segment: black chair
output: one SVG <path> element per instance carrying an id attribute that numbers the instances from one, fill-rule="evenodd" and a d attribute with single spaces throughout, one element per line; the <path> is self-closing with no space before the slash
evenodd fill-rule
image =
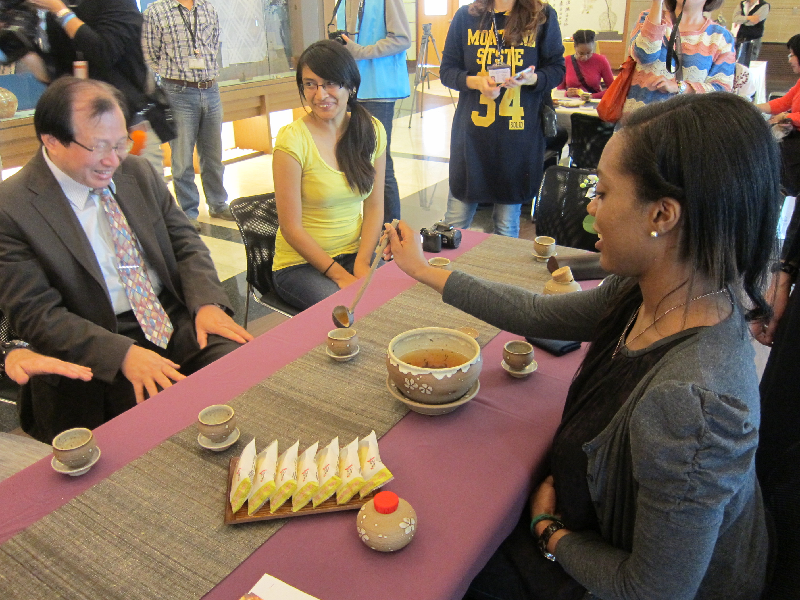
<path id="1" fill-rule="evenodd" d="M 244 327 L 247 327 L 249 311 L 250 296 L 265 307 L 290 317 L 295 315 L 300 311 L 283 301 L 274 290 L 272 282 L 272 268 L 275 251 L 275 242 L 278 229 L 278 219 L 274 192 L 232 200 L 230 208 L 242 236 L 246 251 L 247 261 L 247 271 L 246 278 L 248 285 L 244 322 Z M 253 290 L 257 291 L 260 296 L 256 295 Z"/>
<path id="2" fill-rule="evenodd" d="M 597 167 L 604 147 L 613 134 L 615 125 L 602 121 L 599 117 L 575 112 L 570 115 L 571 125 L 571 140 L 569 146 L 570 167 L 592 169 Z"/>
<path id="3" fill-rule="evenodd" d="M 555 238 L 559 245 L 594 251 L 598 236 L 585 230 L 582 223 L 588 214 L 586 208 L 590 200 L 586 196 L 586 189 L 581 187 L 581 183 L 590 175 L 596 172 L 592 170 L 553 166 L 545 171 L 533 209 L 537 235 L 545 235 Z"/>

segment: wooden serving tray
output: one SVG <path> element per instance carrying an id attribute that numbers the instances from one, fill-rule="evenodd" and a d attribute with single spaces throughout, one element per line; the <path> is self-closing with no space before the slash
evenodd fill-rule
<path id="1" fill-rule="evenodd" d="M 254 515 L 247 515 L 247 502 L 235 513 L 233 513 L 230 498 L 233 475 L 238 464 L 239 457 L 231 457 L 230 462 L 225 501 L 225 511 L 224 522 L 228 525 L 284 518 L 304 516 L 308 515 L 359 509 L 375 495 L 375 490 L 363 498 L 357 493 L 347 504 L 336 504 L 335 494 L 330 498 L 315 508 L 310 502 L 297 512 L 292 512 L 291 497 L 274 513 L 270 512 L 268 500 Z"/>

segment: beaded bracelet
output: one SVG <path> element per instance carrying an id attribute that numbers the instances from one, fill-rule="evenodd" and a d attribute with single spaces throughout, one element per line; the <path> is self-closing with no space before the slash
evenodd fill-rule
<path id="1" fill-rule="evenodd" d="M 530 529 L 531 533 L 534 537 L 538 537 L 535 532 L 535 527 L 540 521 L 547 520 L 557 521 L 558 517 L 547 513 L 543 513 L 535 516 L 533 518 L 530 525 Z"/>

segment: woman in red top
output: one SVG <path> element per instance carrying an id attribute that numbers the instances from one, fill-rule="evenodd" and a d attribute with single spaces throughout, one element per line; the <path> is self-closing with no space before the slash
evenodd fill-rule
<path id="1" fill-rule="evenodd" d="M 578 96 L 583 91 L 592 93 L 592 97 L 597 99 L 601 98 L 614 79 L 610 65 L 606 57 L 595 52 L 595 32 L 591 30 L 578 30 L 573 34 L 574 52 L 573 56 L 566 59 L 566 74 L 565 79 L 557 88 L 567 90 L 566 96 Z"/>
<path id="2" fill-rule="evenodd" d="M 767 114 L 773 115 L 768 122 L 777 126 L 778 131 L 785 135 L 780 142 L 783 166 L 782 181 L 788 195 L 797 196 L 800 191 L 800 79 L 787 94 L 769 102 L 757 105 L 758 109 Z M 794 73 L 800 75 L 800 33 L 791 37 L 787 43 L 789 51 L 788 59 Z"/>

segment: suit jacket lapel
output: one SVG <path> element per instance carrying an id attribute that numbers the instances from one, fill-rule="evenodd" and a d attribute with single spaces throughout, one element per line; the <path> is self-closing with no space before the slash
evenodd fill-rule
<path id="1" fill-rule="evenodd" d="M 33 206 L 61 240 L 75 258 L 97 282 L 101 285 L 102 289 L 106 289 L 105 281 L 91 245 L 77 218 L 61 188 L 46 163 L 40 151 L 31 160 L 35 168 L 31 170 L 29 188 L 35 195 L 32 200 Z"/>

